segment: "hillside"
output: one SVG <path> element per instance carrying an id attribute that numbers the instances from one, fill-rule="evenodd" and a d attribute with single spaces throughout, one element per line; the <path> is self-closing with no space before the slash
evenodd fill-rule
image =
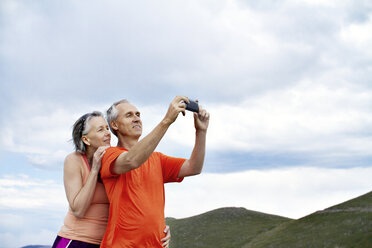
<path id="1" fill-rule="evenodd" d="M 321 247 L 338 248 L 349 248 L 347 247 L 363 248 L 372 247 L 372 192 L 366 194 L 351 200 L 312 214 L 297 220 L 293 220 L 277 216 L 247 210 L 243 208 L 223 208 L 212 211 L 196 216 L 184 219 L 167 218 L 167 224 L 171 226 L 172 237 L 171 244 L 171 248 L 185 248 L 183 247 L 204 248 L 214 247 L 223 248 L 289 248 L 296 247 L 317 248 Z"/>
<path id="2" fill-rule="evenodd" d="M 172 234 L 171 245 L 172 248 L 194 247 L 213 248 L 219 247 L 220 248 L 235 248 L 240 247 L 250 241 L 259 234 L 271 230 L 281 224 L 286 223 L 291 221 L 291 219 L 247 210 L 243 208 L 221 208 L 196 216 L 184 219 L 167 218 L 167 224 L 170 225 Z"/>
<path id="3" fill-rule="evenodd" d="M 280 226 L 268 232 L 263 233 L 243 246 L 245 248 L 262 248 L 273 247 L 277 248 L 286 247 L 304 247 L 309 248 L 314 247 L 336 247 L 340 248 L 353 247 L 362 247 L 360 248 L 372 247 L 372 192 L 371 192 L 354 199 L 321 211 L 316 212 L 310 215 L 300 219 Z"/>
<path id="4" fill-rule="evenodd" d="M 188 218 L 182 219 L 167 218 L 166 223 L 171 226 L 172 239 L 171 240 L 171 248 L 273 248 L 367 248 L 372 247 L 372 192 L 371 192 L 354 199 L 314 213 L 298 220 L 294 220 L 278 216 L 247 210 L 243 208 L 224 208 L 218 209 L 199 215 Z M 45 248 L 49 246 L 28 246 L 22 248 Z"/>

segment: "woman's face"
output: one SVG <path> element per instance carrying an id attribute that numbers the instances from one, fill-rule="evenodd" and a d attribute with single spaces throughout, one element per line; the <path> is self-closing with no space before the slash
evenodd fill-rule
<path id="1" fill-rule="evenodd" d="M 82 137 L 83 142 L 89 147 L 96 149 L 101 146 L 110 146 L 111 134 L 108 126 L 107 123 L 103 117 L 97 116 L 99 117 L 94 117 L 90 119 L 88 124 L 89 126 L 89 130 L 87 134 Z"/>

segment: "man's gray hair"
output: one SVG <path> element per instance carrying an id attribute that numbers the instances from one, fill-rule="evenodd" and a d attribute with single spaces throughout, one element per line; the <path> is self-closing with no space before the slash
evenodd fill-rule
<path id="1" fill-rule="evenodd" d="M 106 118 L 110 129 L 112 133 L 116 136 L 117 136 L 117 134 L 115 130 L 111 128 L 111 122 L 117 120 L 118 115 L 118 111 L 116 107 L 118 105 L 122 103 L 129 103 L 129 101 L 125 99 L 120 100 L 112 104 L 106 112 Z"/>

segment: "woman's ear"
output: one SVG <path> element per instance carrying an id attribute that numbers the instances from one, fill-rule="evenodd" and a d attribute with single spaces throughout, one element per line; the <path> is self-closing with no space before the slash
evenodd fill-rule
<path id="1" fill-rule="evenodd" d="M 81 140 L 83 141 L 85 145 L 89 146 L 90 144 L 89 140 L 86 136 L 82 136 Z"/>

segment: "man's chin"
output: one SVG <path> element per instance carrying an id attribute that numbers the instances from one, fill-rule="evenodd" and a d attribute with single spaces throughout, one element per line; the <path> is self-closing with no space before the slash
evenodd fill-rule
<path id="1" fill-rule="evenodd" d="M 133 135 L 133 136 L 138 139 L 141 137 L 142 133 L 142 131 L 140 132 Z"/>

